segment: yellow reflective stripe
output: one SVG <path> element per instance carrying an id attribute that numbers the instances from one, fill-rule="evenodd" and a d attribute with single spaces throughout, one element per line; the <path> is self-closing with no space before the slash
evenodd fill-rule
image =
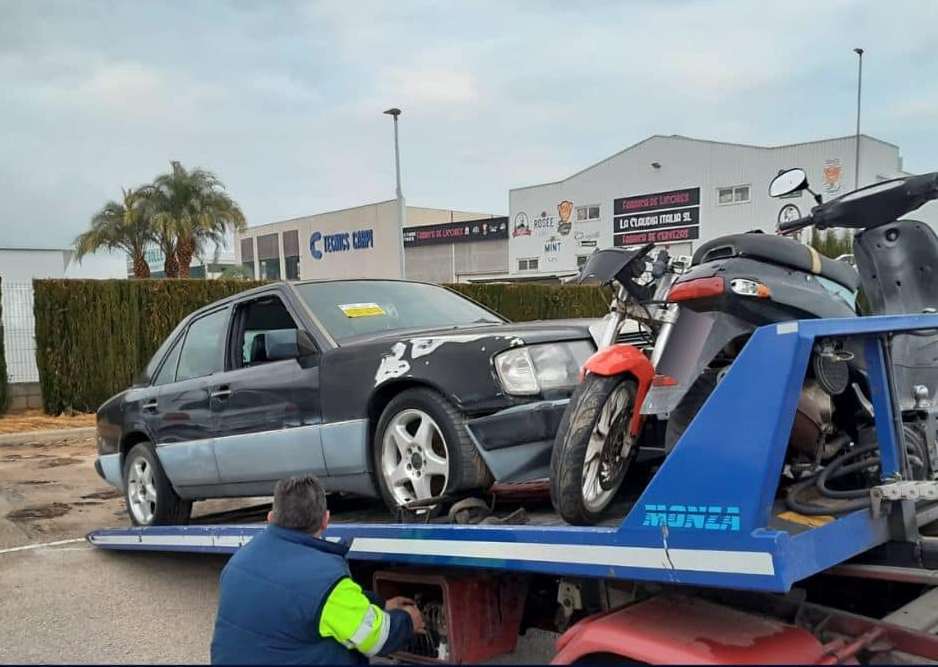
<path id="1" fill-rule="evenodd" d="M 355 634 L 350 641 L 355 644 L 359 651 L 370 657 L 378 654 L 384 646 L 388 638 L 390 630 L 390 620 L 388 614 L 376 606 L 372 605 Z"/>
<path id="2" fill-rule="evenodd" d="M 360 586 L 347 577 L 339 581 L 332 590 L 324 604 L 320 615 L 319 632 L 322 637 L 330 637 L 347 646 L 351 643 L 351 638 L 355 635 L 372 606 L 368 598 L 363 594 Z"/>

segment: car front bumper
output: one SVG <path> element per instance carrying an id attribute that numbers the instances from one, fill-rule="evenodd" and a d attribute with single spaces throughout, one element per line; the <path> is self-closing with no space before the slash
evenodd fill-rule
<path id="1" fill-rule="evenodd" d="M 550 460 L 555 436 L 570 399 L 537 402 L 510 407 L 493 414 L 470 420 L 467 424 L 467 429 L 472 440 L 498 483 L 514 483 L 549 477 Z"/>

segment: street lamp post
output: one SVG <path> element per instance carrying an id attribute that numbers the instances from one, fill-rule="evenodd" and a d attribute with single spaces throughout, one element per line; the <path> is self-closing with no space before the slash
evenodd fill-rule
<path id="1" fill-rule="evenodd" d="M 860 124 L 861 102 L 862 74 L 862 60 L 864 49 L 860 48 L 854 48 L 853 50 L 858 56 L 858 74 L 857 97 L 856 125 L 855 150 L 855 163 L 854 167 L 855 173 L 855 189 L 859 188 L 860 150 Z"/>
<path id="2" fill-rule="evenodd" d="M 396 177 L 396 194 L 398 207 L 398 211 L 400 254 L 400 271 L 402 279 L 406 278 L 406 267 L 403 231 L 406 223 L 406 207 L 401 185 L 400 159 L 398 133 L 398 118 L 401 114 L 401 110 L 397 108 L 391 108 L 382 113 L 393 116 L 394 130 L 394 142 Z"/>

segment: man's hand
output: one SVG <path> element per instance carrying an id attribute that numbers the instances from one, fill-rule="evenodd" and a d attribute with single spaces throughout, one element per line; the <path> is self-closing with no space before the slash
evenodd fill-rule
<path id="1" fill-rule="evenodd" d="M 385 608 L 387 610 L 399 609 L 405 606 L 417 606 L 413 599 L 401 596 L 397 596 L 386 601 Z"/>
<path id="2" fill-rule="evenodd" d="M 408 613 L 411 619 L 414 633 L 417 634 L 423 633 L 427 630 L 425 624 L 421 611 L 413 604 L 406 604 L 399 607 L 399 608 Z"/>

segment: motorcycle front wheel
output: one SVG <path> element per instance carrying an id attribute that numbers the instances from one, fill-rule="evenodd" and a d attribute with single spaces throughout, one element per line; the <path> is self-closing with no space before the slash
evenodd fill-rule
<path id="1" fill-rule="evenodd" d="M 558 430 L 552 452 L 551 463 L 551 498 L 555 509 L 566 522 L 577 525 L 593 525 L 599 521 L 603 512 L 616 495 L 638 449 L 629 433 L 629 425 L 635 404 L 636 382 L 631 376 L 614 376 L 610 377 L 588 374 L 573 393 Z"/>

